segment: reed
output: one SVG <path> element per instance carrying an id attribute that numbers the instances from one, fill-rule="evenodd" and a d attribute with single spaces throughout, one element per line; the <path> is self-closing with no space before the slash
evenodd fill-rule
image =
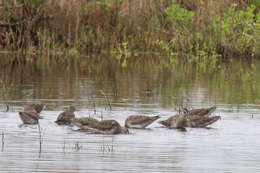
<path id="1" fill-rule="evenodd" d="M 66 152 L 66 142 L 64 137 L 63 147 L 62 145 L 63 154 L 64 153 Z"/>
<path id="2" fill-rule="evenodd" d="M 219 61 L 230 56 L 260 57 L 259 46 L 259 28 L 260 18 L 259 11 L 260 5 L 257 0 L 248 1 L 244 0 L 203 0 L 199 1 L 185 0 L 162 0 L 158 1 L 136 0 L 127 1 L 107 0 L 88 1 L 84 0 L 75 1 L 71 0 L 66 1 L 2 0 L 0 4 L 0 29 L 1 33 L 0 38 L 0 46 L 3 51 L 16 51 L 23 55 L 38 55 L 37 57 L 45 59 L 45 62 L 50 62 L 50 56 L 57 55 L 67 55 L 78 56 L 82 54 L 91 54 L 95 53 L 110 54 L 112 62 L 118 62 L 125 68 L 133 58 L 141 58 L 142 52 L 156 52 L 169 55 L 169 61 L 173 61 L 177 58 L 186 58 L 188 61 L 200 63 L 203 65 L 214 64 Z M 25 63 L 28 56 L 18 60 Z"/>
<path id="3" fill-rule="evenodd" d="M 105 153 L 110 153 L 114 152 L 114 147 L 112 143 L 111 145 L 103 143 L 100 147 L 100 151 L 104 153 L 107 152 Z"/>
<path id="4" fill-rule="evenodd" d="M 5 139 L 5 135 L 3 131 L 2 133 L 2 153 L 4 150 Z"/>
<path id="5" fill-rule="evenodd" d="M 42 137 L 42 133 L 40 125 L 40 123 L 38 123 L 38 128 L 39 142 L 39 155 L 41 153 L 42 149 L 42 144 L 43 140 Z"/>
<path id="6" fill-rule="evenodd" d="M 9 110 L 9 105 L 8 104 L 4 104 L 6 105 L 6 109 L 5 112 L 8 112 Z"/>
<path id="7" fill-rule="evenodd" d="M 102 95 L 105 97 L 106 102 L 109 107 L 110 111 L 112 111 L 111 101 L 110 100 L 106 94 L 105 94 L 103 90 L 101 90 Z"/>
<path id="8" fill-rule="evenodd" d="M 76 142 L 74 145 L 74 149 L 75 151 L 79 151 L 79 150 L 83 149 L 83 146 L 78 143 L 80 142 Z"/>
<path id="9" fill-rule="evenodd" d="M 96 115 L 96 108 L 95 103 L 93 103 L 94 111 L 94 115 Z"/>
<path id="10" fill-rule="evenodd" d="M 104 119 L 103 115 L 103 111 L 101 111 L 101 115 L 100 118 L 102 122 Z"/>

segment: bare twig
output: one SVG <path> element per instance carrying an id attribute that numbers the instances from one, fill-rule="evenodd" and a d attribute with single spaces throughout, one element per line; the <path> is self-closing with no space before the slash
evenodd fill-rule
<path id="1" fill-rule="evenodd" d="M 94 111 L 95 116 L 96 114 L 96 108 L 95 103 L 93 103 Z"/>
<path id="2" fill-rule="evenodd" d="M 38 123 L 38 128 L 39 138 L 39 142 L 40 146 L 39 153 L 41 153 L 42 145 L 42 137 L 41 130 L 40 123 Z"/>
<path id="3" fill-rule="evenodd" d="M 105 152 L 109 153 L 113 152 L 113 143 L 112 145 L 106 144 L 103 142 L 103 143 L 100 147 L 100 152 L 101 150 L 104 154 Z"/>
<path id="4" fill-rule="evenodd" d="M 104 96 L 110 109 L 111 112 L 112 108 L 110 101 L 107 96 L 106 94 L 105 96 L 105 94 L 102 89 L 101 92 Z"/>
<path id="5" fill-rule="evenodd" d="M 5 112 L 8 112 L 9 110 L 9 105 L 8 104 L 4 104 L 6 105 L 6 109 Z"/>
<path id="6" fill-rule="evenodd" d="M 79 142 L 76 142 L 74 148 L 77 152 L 78 151 L 83 148 L 82 147 L 82 146 L 79 145 Z"/>
<path id="7" fill-rule="evenodd" d="M 66 146 L 66 142 L 64 137 L 63 150 L 64 154 L 65 152 Z"/>
<path id="8" fill-rule="evenodd" d="M 110 152 L 111 151 L 109 145 L 107 143 L 108 152 Z"/>
<path id="9" fill-rule="evenodd" d="M 2 153 L 4 150 L 4 142 L 5 144 L 4 139 L 4 132 L 2 132 Z"/>
<path id="10" fill-rule="evenodd" d="M 114 151 L 113 142 L 113 136 L 112 139 L 112 153 Z"/>
<path id="11" fill-rule="evenodd" d="M 101 145 L 101 150 L 104 154 L 105 151 L 105 149 L 104 145 L 105 144 Z"/>
<path id="12" fill-rule="evenodd" d="M 103 112 L 101 110 L 101 121 L 103 121 Z"/>
<path id="13" fill-rule="evenodd" d="M 76 142 L 74 148 L 76 151 L 79 151 L 79 144 L 80 143 Z"/>

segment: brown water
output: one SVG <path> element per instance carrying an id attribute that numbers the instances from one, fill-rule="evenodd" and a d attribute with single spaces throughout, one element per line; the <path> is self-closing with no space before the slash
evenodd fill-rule
<path id="1" fill-rule="evenodd" d="M 132 172 L 260 172 L 260 76 L 260 63 L 257 61 L 250 64 L 237 61 L 220 69 L 210 70 L 195 67 L 191 65 L 176 64 L 168 68 L 164 65 L 158 66 L 152 63 L 145 65 L 130 65 L 124 69 L 116 65 L 98 63 L 94 65 L 90 64 L 90 59 L 78 64 L 73 63 L 57 64 L 43 67 L 39 65 L 28 63 L 23 69 L 17 66 L 13 68 L 7 67 L 1 68 L 0 76 L 2 88 L 0 94 L 1 101 L 0 114 L 0 168 L 0 172 Z M 133 114 L 160 115 L 162 120 L 176 113 L 180 105 L 196 108 L 205 107 L 216 105 L 217 109 L 214 114 L 221 115 L 222 119 L 212 125 L 210 129 L 196 128 L 188 128 L 187 133 L 163 128 L 155 121 L 148 130 L 130 130 L 130 135 L 117 135 L 111 136 L 88 134 L 79 131 L 74 127 L 57 126 L 54 122 L 59 113 L 69 105 L 75 105 L 78 109 L 76 116 L 91 116 L 97 118 L 116 119 L 123 125 L 126 117 Z M 43 103 L 47 105 L 45 110 L 41 113 L 44 118 L 40 120 L 42 135 L 42 144 L 40 145 L 38 126 L 21 126 L 21 121 L 18 116 L 18 111 L 22 110 L 23 103 Z M 110 110 L 106 100 L 104 94 L 111 100 L 112 110 Z M 4 112 L 6 103 L 10 106 L 10 111 Z"/>

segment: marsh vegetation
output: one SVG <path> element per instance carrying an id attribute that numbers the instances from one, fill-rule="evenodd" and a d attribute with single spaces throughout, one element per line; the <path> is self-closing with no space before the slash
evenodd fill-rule
<path id="1" fill-rule="evenodd" d="M 0 172 L 128 172 L 252 172 L 259 172 L 259 124 L 260 105 L 259 16 L 259 0 L 155 0 L 76 0 L 0 0 L 0 127 L 1 139 Z M 59 114 L 71 104 L 78 108 L 75 113 L 77 117 L 92 117 L 100 120 L 115 119 L 122 125 L 128 116 L 138 114 L 149 115 L 159 115 L 163 121 L 180 111 L 183 106 L 189 109 L 207 107 L 216 105 L 217 109 L 214 115 L 221 116 L 221 120 L 212 125 L 209 129 L 189 128 L 184 132 L 162 128 L 158 122 L 154 122 L 147 131 L 133 129 L 129 135 L 103 135 L 89 134 L 75 130 L 69 126 L 59 126 L 54 122 Z M 18 114 L 26 103 L 43 103 L 47 106 L 41 115 L 45 118 L 40 120 L 40 125 L 28 125 L 20 126 L 21 122 Z"/>
<path id="2" fill-rule="evenodd" d="M 255 0 L 227 0 L 213 1 L 205 0 L 201 1 L 181 0 L 142 1 L 134 0 L 129 1 L 105 0 L 54 1 L 34 0 L 25 1 L 21 0 L 2 0 L 0 11 L 0 39 L 1 53 L 17 53 L 31 56 L 23 56 L 12 61 L 22 61 L 34 59 L 43 62 L 55 61 L 57 59 L 49 57 L 63 55 L 69 55 L 75 59 L 81 56 L 85 57 L 94 53 L 110 55 L 109 57 L 112 61 L 119 61 L 124 68 L 131 61 L 138 58 L 148 52 L 157 55 L 166 55 L 169 65 L 177 59 L 184 59 L 189 62 L 214 66 L 218 63 L 231 57 L 256 58 L 260 55 L 259 49 L 260 45 L 259 41 L 260 27 L 259 1 Z"/>

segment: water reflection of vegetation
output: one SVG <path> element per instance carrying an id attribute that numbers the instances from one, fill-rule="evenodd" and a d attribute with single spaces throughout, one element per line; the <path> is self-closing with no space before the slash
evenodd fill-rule
<path id="1" fill-rule="evenodd" d="M 133 101 L 137 98 L 141 98 L 148 103 L 160 103 L 164 106 L 177 105 L 187 101 L 187 99 L 194 99 L 192 93 L 199 88 L 204 88 L 207 92 L 204 99 L 214 100 L 223 102 L 240 104 L 245 103 L 255 103 L 259 101 L 260 89 L 259 69 L 260 64 L 259 61 L 250 62 L 238 61 L 234 61 L 221 65 L 222 68 L 206 68 L 198 65 L 180 61 L 176 61 L 170 66 L 165 65 L 165 60 L 162 56 L 160 62 L 151 55 L 146 57 L 136 58 L 123 68 L 117 61 L 103 56 L 76 58 L 54 57 L 57 63 L 44 63 L 39 59 L 33 59 L 24 63 L 23 66 L 16 64 L 9 66 L 2 66 L 0 75 L 1 87 L 1 100 L 48 99 L 68 99 L 68 104 L 73 97 L 78 104 L 82 98 L 88 98 L 90 106 L 93 106 L 93 98 L 98 97 L 104 97 L 100 91 L 104 91 L 112 101 L 112 103 L 120 101 L 119 99 L 126 98 Z M 3 64 L 9 63 L 5 60 L 0 62 Z"/>

